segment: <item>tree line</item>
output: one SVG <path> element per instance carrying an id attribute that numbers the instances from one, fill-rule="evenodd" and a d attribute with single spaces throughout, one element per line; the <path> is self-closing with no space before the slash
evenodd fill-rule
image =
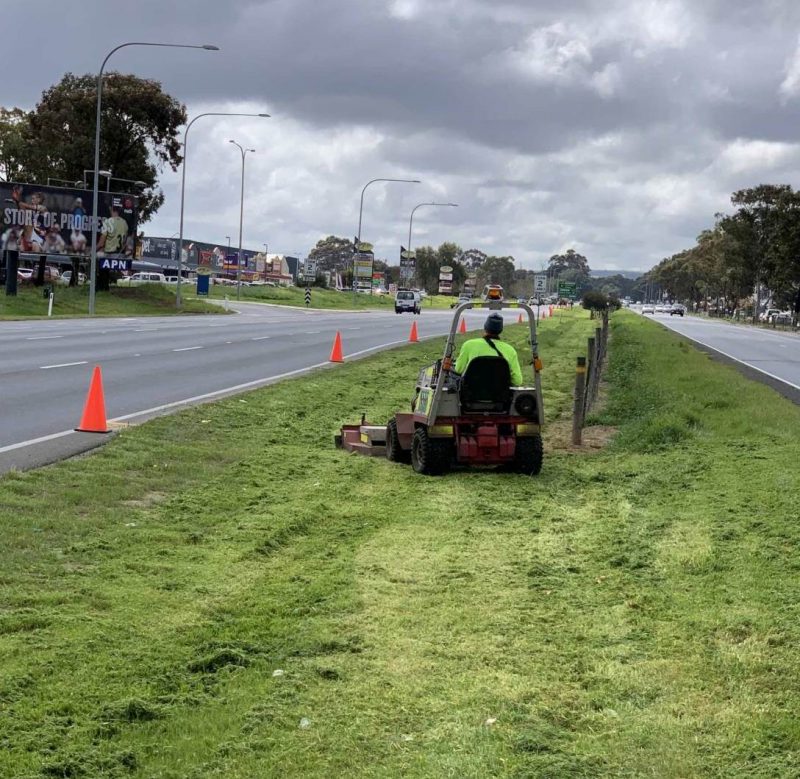
<path id="1" fill-rule="evenodd" d="M 694 246 L 663 260 L 646 274 L 648 280 L 659 285 L 671 298 L 690 302 L 703 309 L 711 306 L 719 311 L 770 303 L 777 307 L 792 310 L 795 323 L 800 315 L 800 192 L 787 185 L 763 184 L 755 187 L 734 192 L 730 200 L 736 210 L 731 214 L 716 214 L 714 226 L 701 232 Z"/>
<path id="2" fill-rule="evenodd" d="M 416 249 L 415 285 L 431 294 L 438 292 L 440 266 L 453 267 L 453 294 L 460 293 L 469 274 L 476 276 L 476 287 L 479 291 L 487 284 L 499 284 L 511 296 L 530 297 L 534 295 L 534 276 L 540 273 L 548 273 L 552 279 L 575 282 L 579 298 L 585 292 L 594 290 L 616 299 L 643 293 L 644 281 L 627 278 L 620 274 L 599 278 L 592 277 L 588 259 L 573 249 L 550 257 L 546 266 L 539 270 L 518 268 L 512 255 L 490 255 L 477 248 L 463 249 L 455 242 L 444 242 L 439 247 L 423 246 Z M 318 270 L 340 273 L 346 287 L 352 282 L 353 240 L 331 235 L 319 240 L 308 253 L 309 259 L 316 260 Z M 400 266 L 376 258 L 374 266 L 376 271 L 385 272 L 388 283 L 400 283 Z"/>

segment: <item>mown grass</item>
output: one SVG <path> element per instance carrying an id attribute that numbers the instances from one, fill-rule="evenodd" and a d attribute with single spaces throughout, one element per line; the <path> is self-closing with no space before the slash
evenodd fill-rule
<path id="1" fill-rule="evenodd" d="M 176 310 L 174 289 L 155 284 L 123 288 L 114 286 L 109 292 L 96 292 L 95 311 L 97 316 L 118 316 L 169 315 L 181 313 L 225 313 L 221 307 L 202 300 L 184 299 L 181 311 Z M 42 297 L 42 289 L 26 285 L 19 287 L 17 296 L 0 295 L 0 320 L 34 317 L 47 318 L 48 300 Z M 53 317 L 84 317 L 88 315 L 89 303 L 89 289 L 86 285 L 72 288 L 56 285 L 54 291 Z"/>
<path id="2" fill-rule="evenodd" d="M 378 309 L 393 310 L 394 295 L 379 296 L 353 293 L 313 287 L 310 306 L 315 308 L 349 310 L 368 309 Z M 243 300 L 301 307 L 305 307 L 305 288 L 299 287 L 242 286 L 241 291 L 241 299 Z M 455 298 L 450 296 L 434 295 L 426 298 L 423 302 L 423 309 L 434 308 L 448 308 Z M 232 286 L 213 285 L 210 289 L 212 297 L 222 299 L 227 297 L 232 301 L 237 299 L 237 288 Z"/>
<path id="3" fill-rule="evenodd" d="M 413 475 L 410 468 L 335 451 L 330 442 L 337 425 L 361 415 L 380 421 L 408 401 L 418 367 L 437 353 L 433 341 L 152 422 L 124 433 L 94 457 L 0 480 L 4 552 L 0 588 L 0 776 L 204 777 L 309 776 L 781 777 L 798 775 L 798 606 L 797 511 L 800 410 L 770 391 L 713 362 L 655 324 L 621 312 L 614 317 L 608 403 L 596 420 L 620 427 L 616 441 L 602 454 L 550 453 L 540 478 L 475 470 L 432 480 Z M 568 409 L 574 362 L 591 324 L 577 312 L 543 323 L 541 337 L 550 417 Z"/>

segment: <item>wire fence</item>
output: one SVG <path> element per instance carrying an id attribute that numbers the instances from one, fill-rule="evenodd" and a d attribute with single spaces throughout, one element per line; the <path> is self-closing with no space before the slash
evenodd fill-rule
<path id="1" fill-rule="evenodd" d="M 588 338 L 587 346 L 587 355 L 577 357 L 574 397 L 573 416 L 572 441 L 573 445 L 580 445 L 582 441 L 582 432 L 586 417 L 596 402 L 598 398 L 602 374 L 606 359 L 608 347 L 609 316 L 608 311 L 601 312 L 602 322 L 601 326 L 595 328 L 595 336 Z"/>

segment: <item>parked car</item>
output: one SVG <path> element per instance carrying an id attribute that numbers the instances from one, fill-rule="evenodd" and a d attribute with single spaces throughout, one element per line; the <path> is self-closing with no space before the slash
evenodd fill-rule
<path id="1" fill-rule="evenodd" d="M 669 312 L 670 316 L 677 315 L 683 317 L 686 311 L 686 307 L 681 304 L 673 304 L 670 308 Z"/>
<path id="2" fill-rule="evenodd" d="M 123 277 L 118 280 L 116 284 L 125 286 L 138 285 L 149 283 L 157 283 L 166 284 L 166 278 L 163 273 L 143 272 L 138 272 L 127 277 Z"/>
<path id="3" fill-rule="evenodd" d="M 396 293 L 394 304 L 395 313 L 399 314 L 403 312 L 410 312 L 417 314 L 421 314 L 422 299 L 420 293 L 412 290 L 401 290 Z"/>
<path id="4" fill-rule="evenodd" d="M 66 270 L 61 275 L 58 281 L 61 284 L 67 286 L 71 283 L 72 275 L 72 270 Z M 79 271 L 78 278 L 78 284 L 81 285 L 85 284 L 87 280 L 87 275 Z"/>
<path id="5" fill-rule="evenodd" d="M 781 313 L 779 309 L 775 308 L 768 308 L 762 313 L 758 317 L 760 322 L 770 322 L 772 316 L 776 315 Z"/>
<path id="6" fill-rule="evenodd" d="M 642 314 L 654 314 L 655 312 L 655 307 L 651 304 L 647 303 L 642 306 Z"/>

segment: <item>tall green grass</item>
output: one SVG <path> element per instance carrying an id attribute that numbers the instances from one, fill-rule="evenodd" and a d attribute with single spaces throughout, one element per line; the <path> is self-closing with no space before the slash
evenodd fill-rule
<path id="1" fill-rule="evenodd" d="M 602 454 L 549 453 L 539 478 L 476 469 L 436 479 L 418 477 L 408 467 L 333 450 L 332 436 L 339 424 L 366 416 L 379 423 L 408 402 L 419 366 L 435 357 L 438 343 L 427 342 L 126 430 L 97 456 L 0 480 L 0 519 L 4 528 L 0 599 L 0 776 L 203 777 L 306 776 L 724 777 L 796 775 L 799 741 L 797 512 L 800 411 L 768 389 L 705 357 L 655 325 L 624 313 L 614 315 L 607 405 L 597 419 L 620 427 L 614 443 Z M 577 312 L 544 323 L 541 336 L 546 404 L 551 419 L 569 409 L 575 359 L 592 324 Z M 522 345 L 523 328 L 512 327 L 508 337 Z"/>

